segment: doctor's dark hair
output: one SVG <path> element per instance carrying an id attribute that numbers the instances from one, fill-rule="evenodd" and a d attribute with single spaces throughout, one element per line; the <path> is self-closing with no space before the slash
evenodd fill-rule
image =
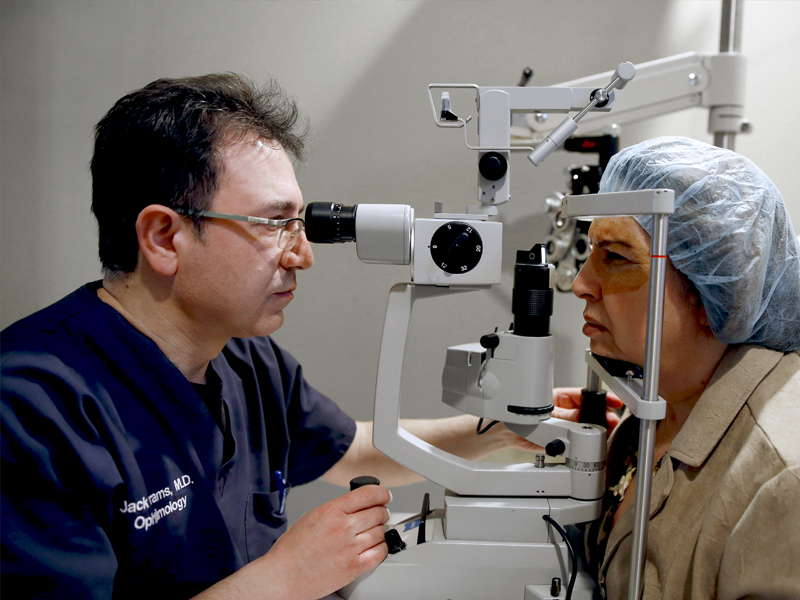
<path id="1" fill-rule="evenodd" d="M 277 143 L 292 157 L 302 161 L 309 130 L 295 102 L 286 96 L 276 82 L 271 81 L 262 87 L 239 75 L 228 73 L 176 79 L 160 79 L 121 98 L 96 125 L 94 152 L 90 167 L 92 176 L 92 209 L 99 226 L 99 255 L 106 275 L 130 273 L 137 267 L 138 243 L 135 226 L 139 213 L 148 205 L 157 204 L 173 208 L 204 210 L 208 209 L 219 186 L 225 166 L 222 151 L 225 146 L 252 136 Z M 194 218 L 195 232 L 202 238 L 203 220 Z"/>

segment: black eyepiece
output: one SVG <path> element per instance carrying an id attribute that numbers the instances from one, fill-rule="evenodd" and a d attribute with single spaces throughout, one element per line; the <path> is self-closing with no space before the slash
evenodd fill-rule
<path id="1" fill-rule="evenodd" d="M 550 286 L 550 271 L 546 255 L 546 245 L 537 243 L 531 250 L 517 252 L 514 276 L 514 283 L 512 295 L 512 311 L 514 315 L 514 334 L 529 337 L 541 337 L 549 335 L 550 318 L 553 312 L 553 290 Z"/>
<path id="2" fill-rule="evenodd" d="M 338 243 L 356 240 L 356 227 L 355 229 L 357 205 L 347 207 L 341 204 L 318 202 L 307 204 L 304 216 L 306 236 L 310 242 L 321 243 Z"/>

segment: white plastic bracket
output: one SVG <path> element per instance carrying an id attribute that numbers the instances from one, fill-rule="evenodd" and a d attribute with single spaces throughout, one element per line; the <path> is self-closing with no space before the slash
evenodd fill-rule
<path id="1" fill-rule="evenodd" d="M 487 490 L 493 496 L 541 497 L 568 497 L 584 500 L 594 500 L 602 496 L 605 484 L 605 470 L 583 471 L 555 464 L 540 469 L 533 464 L 495 463 L 471 461 L 452 455 L 425 442 L 400 426 L 400 388 L 406 343 L 413 305 L 417 300 L 489 288 L 485 286 L 456 287 L 416 286 L 412 284 L 397 284 L 390 291 L 379 359 L 375 401 L 373 443 L 378 450 L 422 476 L 460 495 L 477 496 L 487 495 Z M 542 427 L 556 427 L 559 420 L 554 418 L 542 423 Z M 581 425 L 564 421 L 563 427 L 579 427 Z M 601 451 L 605 449 L 605 442 L 599 438 Z M 601 427 L 597 433 L 605 434 Z"/>
<path id="2" fill-rule="evenodd" d="M 566 196 L 563 201 L 563 212 L 570 217 L 607 216 L 632 216 L 639 215 L 674 214 L 674 191 L 669 189 L 651 189 L 649 190 L 642 190 Z"/>
<path id="3" fill-rule="evenodd" d="M 657 401 L 643 401 L 643 388 L 642 381 L 637 379 L 628 380 L 621 377 L 614 377 L 605 370 L 593 356 L 591 352 L 587 349 L 585 358 L 587 365 L 595 372 L 611 391 L 618 396 L 638 419 L 660 420 L 664 418 L 666 413 L 666 401 L 659 396 Z"/>

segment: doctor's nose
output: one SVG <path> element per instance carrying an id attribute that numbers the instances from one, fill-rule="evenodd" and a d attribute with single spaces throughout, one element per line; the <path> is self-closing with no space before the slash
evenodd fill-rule
<path id="1" fill-rule="evenodd" d="M 284 249 L 281 259 L 281 263 L 284 268 L 304 270 L 312 266 L 314 261 L 312 248 L 304 230 L 297 234 L 296 239 Z"/>

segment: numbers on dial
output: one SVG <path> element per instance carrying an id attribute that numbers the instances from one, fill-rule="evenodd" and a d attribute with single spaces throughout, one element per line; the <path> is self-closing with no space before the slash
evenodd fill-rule
<path id="1" fill-rule="evenodd" d="M 430 250 L 433 261 L 439 268 L 448 273 L 455 274 L 462 274 L 470 271 L 481 261 L 483 246 L 481 237 L 475 228 L 467 223 L 458 221 L 452 221 L 441 226 L 431 237 Z"/>

